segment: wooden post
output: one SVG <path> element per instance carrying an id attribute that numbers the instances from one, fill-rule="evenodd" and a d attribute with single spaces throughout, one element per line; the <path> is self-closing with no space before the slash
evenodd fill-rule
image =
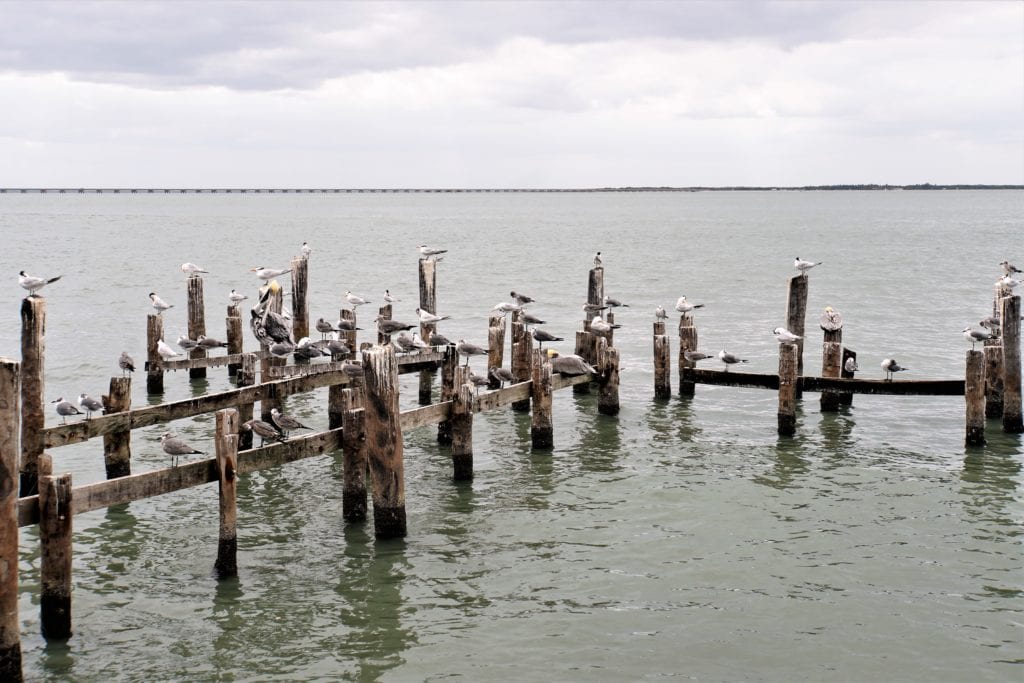
<path id="1" fill-rule="evenodd" d="M 987 340 L 984 346 L 985 368 L 985 389 L 986 399 L 985 404 L 986 418 L 1001 419 L 1003 414 L 1003 366 L 1002 339 Z"/>
<path id="2" fill-rule="evenodd" d="M 341 332 L 339 338 L 345 342 L 349 349 L 351 355 L 354 357 L 358 350 L 357 345 L 357 331 L 354 329 L 353 330 Z M 355 310 L 341 309 L 339 313 L 339 319 L 344 320 L 351 321 L 354 327 L 358 325 Z"/>
<path id="3" fill-rule="evenodd" d="M 589 363 L 596 366 L 598 362 L 597 355 L 597 343 L 595 334 L 590 331 L 590 322 L 596 314 L 584 312 L 584 320 L 583 331 L 576 334 L 576 344 L 575 353 L 581 356 Z M 604 289 L 604 282 L 603 278 L 604 272 L 603 265 L 590 269 L 588 276 L 588 282 L 587 303 L 593 305 L 603 305 Z M 573 394 L 586 394 L 590 392 L 590 384 L 585 382 L 573 386 Z"/>
<path id="4" fill-rule="evenodd" d="M 967 350 L 966 355 L 965 386 L 966 420 L 966 427 L 965 446 L 977 446 L 985 444 L 985 371 L 984 352 L 975 350 Z"/>
<path id="5" fill-rule="evenodd" d="M 111 479 L 131 475 L 130 430 L 108 433 L 103 435 L 105 468 L 107 479 Z M 131 406 L 131 376 L 126 377 L 112 377 L 110 383 L 109 394 L 104 397 L 104 414 L 116 413 L 129 410 Z"/>
<path id="6" fill-rule="evenodd" d="M 617 415 L 620 409 L 619 396 L 619 362 L 620 356 L 619 351 L 616 347 L 609 345 L 605 338 L 600 338 L 598 347 L 599 361 L 599 369 L 601 377 L 598 401 L 598 413 L 605 415 Z"/>
<path id="7" fill-rule="evenodd" d="M 393 315 L 392 304 L 386 304 L 378 308 L 379 316 L 386 320 L 391 320 Z M 377 344 L 382 345 L 388 344 L 391 336 L 377 332 Z"/>
<path id="8" fill-rule="evenodd" d="M 367 450 L 365 410 L 357 405 L 358 399 L 356 389 L 344 389 L 342 398 L 343 412 L 343 518 L 347 523 L 364 522 L 367 515 Z"/>
<path id="9" fill-rule="evenodd" d="M 825 330 L 824 335 L 822 355 L 822 377 L 839 378 L 843 367 L 842 336 L 842 329 L 836 330 Z M 820 412 L 837 412 L 841 404 L 841 394 L 837 392 L 823 391 L 820 396 Z"/>
<path id="10" fill-rule="evenodd" d="M 292 323 L 293 337 L 296 342 L 310 334 L 309 317 L 307 298 L 308 284 L 308 259 L 302 256 L 292 258 L 290 263 L 291 273 Z"/>
<path id="11" fill-rule="evenodd" d="M 802 273 L 791 278 L 788 288 L 788 298 L 786 320 L 786 328 L 794 334 L 801 337 L 796 343 L 797 355 L 796 372 L 798 377 L 803 375 L 803 356 L 805 328 L 809 279 L 806 273 Z M 801 398 L 802 394 L 798 384 L 795 388 L 795 399 Z"/>
<path id="12" fill-rule="evenodd" d="M 458 367 L 457 372 L 456 387 L 451 414 L 453 477 L 455 481 L 467 481 L 473 479 L 473 447 L 472 443 L 474 388 L 468 381 L 469 369 L 464 367 Z"/>
<path id="13" fill-rule="evenodd" d="M 589 321 L 584 323 L 585 330 L 576 332 L 575 354 L 583 358 L 592 365 L 596 365 L 592 349 L 595 348 L 594 339 L 594 335 L 589 330 Z M 590 382 L 584 382 L 579 384 L 573 385 L 572 390 L 575 395 L 590 394 Z"/>
<path id="14" fill-rule="evenodd" d="M 654 393 L 656 398 L 663 399 L 671 397 L 670 357 L 671 351 L 669 341 L 665 331 L 665 321 L 658 321 L 654 323 L 653 334 L 654 380 Z"/>
<path id="15" fill-rule="evenodd" d="M 23 681 L 18 602 L 19 531 L 18 522 L 19 470 L 18 464 L 20 455 L 19 433 L 21 422 L 20 399 L 20 363 L 12 359 L 0 357 L 0 680 L 19 682 Z"/>
<path id="16" fill-rule="evenodd" d="M 147 392 L 151 394 L 163 393 L 164 387 L 164 374 L 161 357 L 157 351 L 157 342 L 163 338 L 163 317 L 157 314 L 148 314 L 147 319 Z"/>
<path id="17" fill-rule="evenodd" d="M 404 447 L 399 418 L 398 366 L 394 348 L 390 345 L 384 346 L 377 345 L 362 352 L 366 397 L 366 425 L 368 462 L 373 491 L 375 537 L 382 538 L 403 537 L 407 534 L 404 483 Z"/>
<path id="18" fill-rule="evenodd" d="M 845 370 L 847 361 L 852 358 L 856 364 L 857 352 L 845 347 L 842 350 L 841 377 L 847 379 L 853 379 L 856 373 Z M 840 405 L 847 406 L 852 406 L 853 397 L 853 393 L 844 393 L 839 395 L 839 399 Z"/>
<path id="19" fill-rule="evenodd" d="M 260 401 L 260 420 L 272 423 L 271 413 L 274 408 L 281 409 L 282 401 L 285 397 L 279 394 L 277 386 L 270 388 L 265 399 Z M 260 355 L 260 384 L 265 383 L 269 381 L 270 368 L 286 365 L 286 359 L 272 356 L 267 348 L 263 348 Z M 269 310 L 279 314 L 283 311 L 283 290 L 274 280 L 272 285 L 266 285 L 272 289 L 267 304 Z"/>
<path id="20" fill-rule="evenodd" d="M 441 389 L 440 402 L 453 401 L 456 388 L 456 372 L 459 366 L 458 354 L 453 346 L 449 345 L 445 349 L 441 367 Z M 452 428 L 451 419 L 439 422 L 437 440 L 441 445 L 448 445 L 452 443 Z"/>
<path id="21" fill-rule="evenodd" d="M 187 329 L 189 338 L 195 340 L 201 335 L 206 335 L 203 287 L 203 278 L 198 275 L 193 275 L 187 278 Z M 189 378 L 203 378 L 207 376 L 206 368 L 189 368 Z M 197 347 L 189 352 L 189 358 L 194 359 L 206 358 L 207 353 L 205 349 Z"/>
<path id="22" fill-rule="evenodd" d="M 238 388 L 255 385 L 255 378 L 257 358 L 257 353 L 247 353 L 242 356 L 242 363 L 236 378 Z M 254 408 L 253 403 L 241 404 L 237 407 L 239 414 L 239 426 L 252 419 L 254 414 Z M 251 430 L 239 430 L 238 450 L 247 450 L 252 448 L 253 434 Z"/>
<path id="23" fill-rule="evenodd" d="M 237 459 L 239 438 L 238 433 L 241 425 L 238 409 L 223 409 L 216 412 L 215 450 L 219 484 L 219 533 L 217 558 L 215 562 L 215 572 L 219 578 L 224 578 L 237 576 Z"/>
<path id="24" fill-rule="evenodd" d="M 243 330 L 242 319 L 236 307 L 229 305 L 227 308 L 226 329 L 227 354 L 232 355 L 241 354 L 243 351 Z M 232 363 L 228 365 L 228 371 L 229 377 L 235 377 L 240 367 L 241 363 Z"/>
<path id="25" fill-rule="evenodd" d="M 1021 339 L 1020 334 L 1021 296 L 1005 296 L 1001 303 L 1001 310 L 1003 378 L 1003 406 L 1002 421 L 1004 433 L 1024 433 L 1024 419 L 1022 415 Z"/>
<path id="26" fill-rule="evenodd" d="M 41 434 L 45 421 L 44 407 L 45 403 L 44 383 L 46 299 L 42 297 L 25 297 L 21 307 L 22 332 L 21 345 L 22 354 L 21 371 L 21 472 L 20 489 L 22 497 L 37 493 L 38 461 L 43 451 Z"/>
<path id="27" fill-rule="evenodd" d="M 437 314 L 436 283 L 436 262 L 432 260 L 422 260 L 418 260 L 419 308 Z M 432 401 L 432 388 L 433 378 L 436 373 L 435 369 L 426 369 L 419 372 L 419 383 L 418 400 L 421 405 L 429 405 Z M 428 343 L 431 335 L 436 331 L 436 323 L 420 323 L 420 338 Z"/>
<path id="28" fill-rule="evenodd" d="M 781 343 L 779 347 L 779 394 L 778 417 L 778 434 L 782 436 L 791 436 L 795 434 L 796 428 L 796 393 L 798 382 L 797 370 L 798 366 L 799 349 L 796 343 Z"/>
<path id="29" fill-rule="evenodd" d="M 487 367 L 502 367 L 504 356 L 504 346 L 506 331 L 506 320 L 504 315 L 493 313 L 489 316 L 488 329 L 488 346 L 489 350 Z M 500 382 L 494 378 L 490 377 L 489 389 L 496 389 L 500 387 Z"/>
<path id="30" fill-rule="evenodd" d="M 72 485 L 70 472 L 57 476 L 52 475 L 52 463 L 46 455 L 40 457 L 39 497 L 40 573 L 41 588 L 40 601 L 41 631 L 46 640 L 65 640 L 71 636 L 72 543 Z"/>
<path id="31" fill-rule="evenodd" d="M 552 369 L 550 361 L 541 350 L 537 348 L 532 363 L 532 371 L 531 400 L 532 404 L 531 427 L 531 435 L 532 447 L 536 450 L 553 448 L 552 395 L 553 390 L 552 379 Z"/>
<path id="32" fill-rule="evenodd" d="M 690 397 L 695 395 L 695 382 L 686 379 L 686 370 L 696 368 L 696 363 L 685 359 L 685 351 L 696 351 L 698 347 L 698 334 L 692 314 L 686 312 L 680 316 L 678 331 L 680 346 L 678 362 L 679 386 L 679 397 Z"/>
<path id="33" fill-rule="evenodd" d="M 532 366 L 533 350 L 532 345 L 533 339 L 525 324 L 520 321 L 520 314 L 515 311 L 512 324 L 511 371 L 516 383 L 530 380 L 532 376 Z M 526 412 L 530 410 L 530 401 L 528 398 L 512 403 L 512 410 L 516 412 Z"/>

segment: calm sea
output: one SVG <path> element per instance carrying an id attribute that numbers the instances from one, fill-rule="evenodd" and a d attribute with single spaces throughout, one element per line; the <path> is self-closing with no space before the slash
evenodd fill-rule
<path id="1" fill-rule="evenodd" d="M 513 289 L 532 295 L 549 331 L 574 338 L 594 251 L 604 255 L 606 293 L 631 305 L 618 314 L 623 411 L 616 419 L 596 415 L 596 396 L 555 395 L 555 451 L 531 453 L 528 416 L 501 411 L 479 416 L 474 427 L 475 480 L 452 483 L 449 453 L 436 445 L 432 427 L 406 433 L 407 539 L 377 543 L 370 525 L 346 526 L 341 521 L 341 457 L 323 457 L 247 476 L 239 486 L 239 579 L 216 581 L 217 491 L 212 485 L 74 518 L 74 637 L 48 645 L 38 633 L 38 533 L 22 528 L 20 611 L 26 676 L 31 680 L 110 681 L 205 680 L 522 680 L 1009 681 L 1023 677 L 1022 440 L 989 423 L 987 447 L 964 450 L 963 399 L 858 396 L 846 413 L 821 415 L 815 393 L 805 396 L 795 439 L 776 436 L 775 393 L 699 386 L 694 399 L 653 400 L 652 310 L 681 296 L 706 305 L 696 318 L 703 350 L 729 350 L 750 359 L 750 372 L 773 372 L 778 364 L 772 329 L 782 323 L 794 256 L 825 262 L 811 272 L 806 373 L 819 372 L 816 315 L 828 304 L 845 314 L 844 341 L 858 353 L 864 377 L 881 377 L 880 359 L 891 356 L 910 369 L 906 379 L 962 377 L 966 345 L 959 331 L 988 314 L 1001 259 L 1024 263 L 1024 191 L 542 194 L 208 195 L 0 195 L 0 270 L 11 278 L 0 294 L 0 356 L 20 356 L 18 271 L 64 278 L 47 288 L 46 398 L 104 394 L 122 349 L 142 360 L 151 290 L 177 306 L 164 314 L 167 338 L 186 332 L 184 261 L 206 266 L 207 330 L 220 337 L 228 290 L 256 293 L 251 266 L 285 267 L 304 240 L 310 242 L 310 316 L 336 319 L 347 289 L 377 302 L 386 288 L 401 298 L 394 317 L 415 319 L 417 244 L 449 248 L 438 270 L 438 299 L 446 336 L 485 342 L 487 312 Z M 53 450 L 57 468 L 80 484 L 103 479 L 100 441 Z M 230 388 L 224 370 L 213 370 L 205 381 L 169 374 L 164 401 Z M 135 471 L 166 466 L 157 426 L 132 433 Z M 326 393 L 289 397 L 286 409 L 318 428 L 326 427 Z M 188 441 L 212 451 L 212 419 L 203 416 L 172 425 Z M 137 377 L 133 403 L 159 402 Z M 415 378 L 403 379 L 407 407 L 416 400 Z"/>

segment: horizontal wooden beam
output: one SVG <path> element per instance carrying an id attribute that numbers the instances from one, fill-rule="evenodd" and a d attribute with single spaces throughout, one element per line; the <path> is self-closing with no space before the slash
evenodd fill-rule
<path id="1" fill-rule="evenodd" d="M 965 384 L 963 380 L 901 380 L 889 381 L 881 379 L 873 380 L 805 376 L 799 378 L 799 386 L 803 391 L 814 392 L 827 391 L 850 394 L 963 396 Z M 684 379 L 700 384 L 772 389 L 777 391 L 779 386 L 777 374 L 762 374 L 696 369 L 687 369 L 684 373 Z"/>
<path id="2" fill-rule="evenodd" d="M 428 425 L 437 424 L 449 418 L 452 405 L 452 401 L 446 401 L 439 403 L 400 412 L 400 425 L 403 432 L 419 427 Z"/>
<path id="3" fill-rule="evenodd" d="M 241 364 L 244 354 L 230 354 L 222 356 L 209 356 L 191 359 L 176 360 L 168 361 L 146 361 L 144 368 L 148 371 L 152 363 L 155 367 L 166 371 L 189 370 L 195 368 L 211 368 L 223 366 L 231 364 Z"/>
<path id="4" fill-rule="evenodd" d="M 555 373 L 552 379 L 552 390 L 554 391 L 576 385 L 597 381 L 596 375 L 588 373 L 587 374 L 570 376 Z"/>

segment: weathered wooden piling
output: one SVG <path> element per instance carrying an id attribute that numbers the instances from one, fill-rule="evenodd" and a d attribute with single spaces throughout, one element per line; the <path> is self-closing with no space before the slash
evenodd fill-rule
<path id="1" fill-rule="evenodd" d="M 592 365 L 597 365 L 597 346 L 596 335 L 590 329 L 591 320 L 600 313 L 590 312 L 584 311 L 583 331 L 577 332 L 576 337 L 575 353 L 583 358 Z M 602 306 L 604 295 L 604 271 L 603 266 L 598 266 L 591 269 L 588 274 L 587 303 L 593 306 Z M 590 392 L 590 384 L 585 382 L 573 386 L 573 394 L 585 394 Z"/>
<path id="2" fill-rule="evenodd" d="M 308 281 L 308 259 L 303 256 L 293 257 L 290 263 L 291 273 L 292 325 L 293 337 L 296 341 L 309 336 L 310 332 L 308 302 L 307 304 Z"/>
<path id="3" fill-rule="evenodd" d="M 203 278 L 198 275 L 193 275 L 187 278 L 187 327 L 188 337 L 193 340 L 198 340 L 200 336 L 206 336 L 206 331 L 203 286 Z M 189 368 L 189 378 L 204 378 L 208 375 L 205 367 Z M 198 359 L 205 358 L 207 353 L 205 349 L 197 347 L 189 351 L 189 359 Z"/>
<path id="4" fill-rule="evenodd" d="M 354 329 L 343 331 L 339 334 L 339 338 L 345 342 L 349 349 L 350 355 L 351 353 L 354 357 L 358 350 L 357 341 L 357 317 L 354 309 L 341 309 L 339 313 L 339 319 L 346 321 L 351 322 Z"/>
<path id="5" fill-rule="evenodd" d="M 663 399 L 671 397 L 671 379 L 670 375 L 671 355 L 670 343 L 666 334 L 664 321 L 655 321 L 653 329 L 654 384 L 654 393 L 656 398 Z"/>
<path id="6" fill-rule="evenodd" d="M 1000 337 L 999 339 L 986 340 L 983 350 L 985 359 L 985 391 L 986 399 L 985 403 L 986 417 L 992 419 L 1001 419 L 1003 414 L 1003 384 L 1002 341 Z"/>
<path id="7" fill-rule="evenodd" d="M 1001 301 L 1003 384 L 1003 406 L 1002 421 L 1004 433 L 1024 433 L 1024 417 L 1022 417 L 1021 374 L 1021 347 L 1020 334 L 1021 296 L 1005 296 Z"/>
<path id="8" fill-rule="evenodd" d="M 965 441 L 965 446 L 976 446 L 985 444 L 985 367 L 984 352 L 969 349 L 966 353 L 965 377 L 966 430 Z"/>
<path id="9" fill-rule="evenodd" d="M 488 327 L 488 361 L 487 365 L 488 369 L 492 367 L 501 368 L 503 364 L 506 329 L 506 318 L 503 314 L 493 313 L 489 316 Z M 490 382 L 488 388 L 493 389 L 499 388 L 500 382 L 488 373 Z"/>
<path id="10" fill-rule="evenodd" d="M 343 519 L 350 523 L 364 522 L 367 516 L 367 441 L 365 411 L 360 405 L 357 390 L 344 388 L 342 396 L 343 416 L 343 492 L 342 497 Z"/>
<path id="11" fill-rule="evenodd" d="M 243 328 L 241 316 L 237 307 L 233 305 L 227 306 L 226 327 L 227 355 L 237 355 L 243 353 Z M 240 367 L 240 363 L 232 363 L 228 364 L 228 377 L 235 377 Z"/>
<path id="12" fill-rule="evenodd" d="M 600 374 L 598 405 L 599 414 L 615 416 L 620 412 L 619 392 L 619 366 L 620 354 L 618 349 L 608 343 L 607 339 L 603 337 L 598 340 L 598 367 Z"/>
<path id="13" fill-rule="evenodd" d="M 239 412 L 235 409 L 224 409 L 216 412 L 215 449 L 219 486 L 219 522 L 218 551 L 215 563 L 215 572 L 219 578 L 224 578 L 237 576 L 237 461 L 240 425 Z"/>
<path id="14" fill-rule="evenodd" d="M 834 330 L 823 328 L 822 367 L 821 376 L 826 377 L 839 378 L 843 370 L 842 334 L 842 327 Z M 837 412 L 842 404 L 842 394 L 830 391 L 823 391 L 820 395 L 820 412 Z"/>
<path id="15" fill-rule="evenodd" d="M 532 404 L 531 425 L 531 438 L 533 450 L 553 448 L 553 427 L 552 412 L 553 374 L 550 360 L 541 349 L 537 349 L 532 360 L 532 369 L 531 400 Z"/>
<path id="16" fill-rule="evenodd" d="M 21 387 L 21 434 L 20 489 L 22 497 L 37 493 L 38 459 L 43 453 L 41 434 L 45 421 L 44 407 L 45 403 L 44 383 L 46 302 L 44 297 L 30 296 L 23 300 L 21 308 L 22 331 L 21 342 L 22 357 L 20 377 Z"/>
<path id="17" fill-rule="evenodd" d="M 473 448 L 472 439 L 473 429 L 474 387 L 469 382 L 469 368 L 460 366 L 456 371 L 456 384 L 451 413 L 453 479 L 457 481 L 467 481 L 473 479 Z"/>
<path id="18" fill-rule="evenodd" d="M 48 640 L 64 640 L 71 636 L 72 550 L 72 484 L 70 472 L 55 476 L 52 472 L 52 462 L 48 455 L 41 455 L 40 459 L 39 498 L 40 521 L 39 526 L 40 548 L 40 611 L 42 635 Z"/>
<path id="19" fill-rule="evenodd" d="M 802 273 L 791 278 L 788 288 L 786 323 L 786 329 L 801 338 L 795 342 L 797 352 L 797 361 L 796 368 L 797 376 L 803 376 L 803 355 L 809 279 L 806 273 Z M 799 399 L 802 395 L 800 388 L 796 387 L 795 397 Z"/>
<path id="20" fill-rule="evenodd" d="M 373 490 L 374 519 L 375 535 L 379 538 L 403 537 L 407 534 L 404 482 L 404 445 L 399 420 L 398 366 L 394 348 L 390 345 L 384 346 L 377 345 L 362 352 L 362 361 L 366 388 L 365 401 L 368 463 Z"/>
<path id="21" fill-rule="evenodd" d="M 855 372 L 846 370 L 847 361 L 852 359 L 855 366 L 856 364 L 857 353 L 849 348 L 843 347 L 841 361 L 841 372 L 840 376 L 845 379 L 853 379 L 855 376 Z M 851 406 L 853 399 L 853 393 L 842 393 L 839 397 L 839 404 L 845 406 Z"/>
<path id="22" fill-rule="evenodd" d="M 511 339 L 511 371 L 516 383 L 524 382 L 530 380 L 532 376 L 532 366 L 533 350 L 532 346 L 533 338 L 526 326 L 521 320 L 521 312 L 513 312 Z M 530 410 L 530 400 L 528 399 L 512 402 L 512 410 L 516 412 L 526 412 Z"/>
<path id="23" fill-rule="evenodd" d="M 257 358 L 257 353 L 247 353 L 242 356 L 242 362 L 236 377 L 236 383 L 239 388 L 254 385 L 256 372 Z M 243 424 L 253 418 L 254 412 L 253 403 L 240 403 L 237 408 L 239 413 L 239 425 Z M 238 450 L 247 450 L 252 448 L 253 434 L 251 430 L 240 430 Z"/>
<path id="24" fill-rule="evenodd" d="M 103 435 L 105 471 L 107 479 L 111 479 L 131 475 L 130 429 L 109 433 Z M 110 414 L 129 410 L 131 406 L 131 376 L 127 377 L 111 377 L 108 395 L 104 396 L 104 414 Z"/>
<path id="25" fill-rule="evenodd" d="M 698 347 L 698 334 L 693 315 L 689 313 L 685 313 L 680 316 L 678 331 L 680 346 L 678 362 L 679 386 L 679 397 L 693 397 L 695 393 L 695 383 L 687 377 L 687 370 L 696 369 L 696 362 L 686 360 L 685 355 L 686 351 L 696 351 Z"/>
<path id="26" fill-rule="evenodd" d="M 164 389 L 164 374 L 162 366 L 162 359 L 157 350 L 158 342 L 163 339 L 163 317 L 158 314 L 148 314 L 147 319 L 147 361 L 146 365 L 147 375 L 146 385 L 148 393 L 153 394 L 162 393 Z"/>
<path id="27" fill-rule="evenodd" d="M 458 354 L 453 346 L 449 345 L 445 349 L 441 367 L 441 383 L 440 402 L 453 401 L 456 389 L 456 375 L 459 365 Z M 452 441 L 452 426 L 450 418 L 439 422 L 437 440 L 441 445 L 450 445 Z"/>
<path id="28" fill-rule="evenodd" d="M 799 381 L 798 368 L 799 349 L 796 343 L 784 343 L 780 345 L 779 358 L 779 377 L 778 434 L 782 436 L 791 436 L 795 434 L 796 428 L 796 395 Z"/>
<path id="29" fill-rule="evenodd" d="M 286 396 L 282 396 L 275 385 L 260 403 L 260 419 L 265 422 L 272 423 L 271 415 L 274 408 L 281 410 L 283 400 Z M 268 382 L 271 372 L 270 368 L 286 365 L 286 359 L 274 357 L 267 348 L 262 348 L 260 355 L 260 383 Z M 283 292 L 280 286 L 275 280 L 260 290 L 269 289 L 269 297 L 267 303 L 269 310 L 279 314 L 283 309 Z"/>
<path id="30" fill-rule="evenodd" d="M 437 310 L 436 285 L 436 262 L 432 260 L 422 260 L 418 261 L 419 307 L 423 310 L 436 314 Z M 420 370 L 418 398 L 420 405 L 429 405 L 432 401 L 432 389 L 433 379 L 436 373 L 435 369 Z M 437 328 L 436 323 L 425 323 L 421 322 L 419 332 L 422 340 L 428 343 L 432 334 L 434 334 Z"/>
<path id="31" fill-rule="evenodd" d="M 20 363 L 10 358 L 0 358 L 0 680 L 18 682 L 23 681 L 18 602 L 19 531 L 18 524 L 19 471 L 20 448 L 19 433 L 21 425 L 20 378 Z"/>
<path id="32" fill-rule="evenodd" d="M 379 307 L 378 312 L 379 317 L 385 320 L 391 320 L 393 315 L 393 310 L 392 305 L 389 303 Z M 377 344 L 382 345 L 389 344 L 392 336 L 381 333 L 378 330 L 377 337 Z"/>

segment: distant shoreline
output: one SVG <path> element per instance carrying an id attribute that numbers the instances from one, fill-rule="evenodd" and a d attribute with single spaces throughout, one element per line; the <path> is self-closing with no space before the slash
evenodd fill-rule
<path id="1" fill-rule="evenodd" d="M 43 187 L 0 187 L 0 194 L 222 194 L 342 194 L 365 193 L 608 193 L 631 192 L 670 192 L 813 191 L 922 191 L 945 190 L 1024 190 L 1024 185 L 996 184 L 937 184 L 925 183 L 909 185 L 851 184 L 802 186 L 695 186 L 688 187 L 644 186 L 545 189 L 541 188 L 140 188 L 118 187 L 77 188 Z"/>

